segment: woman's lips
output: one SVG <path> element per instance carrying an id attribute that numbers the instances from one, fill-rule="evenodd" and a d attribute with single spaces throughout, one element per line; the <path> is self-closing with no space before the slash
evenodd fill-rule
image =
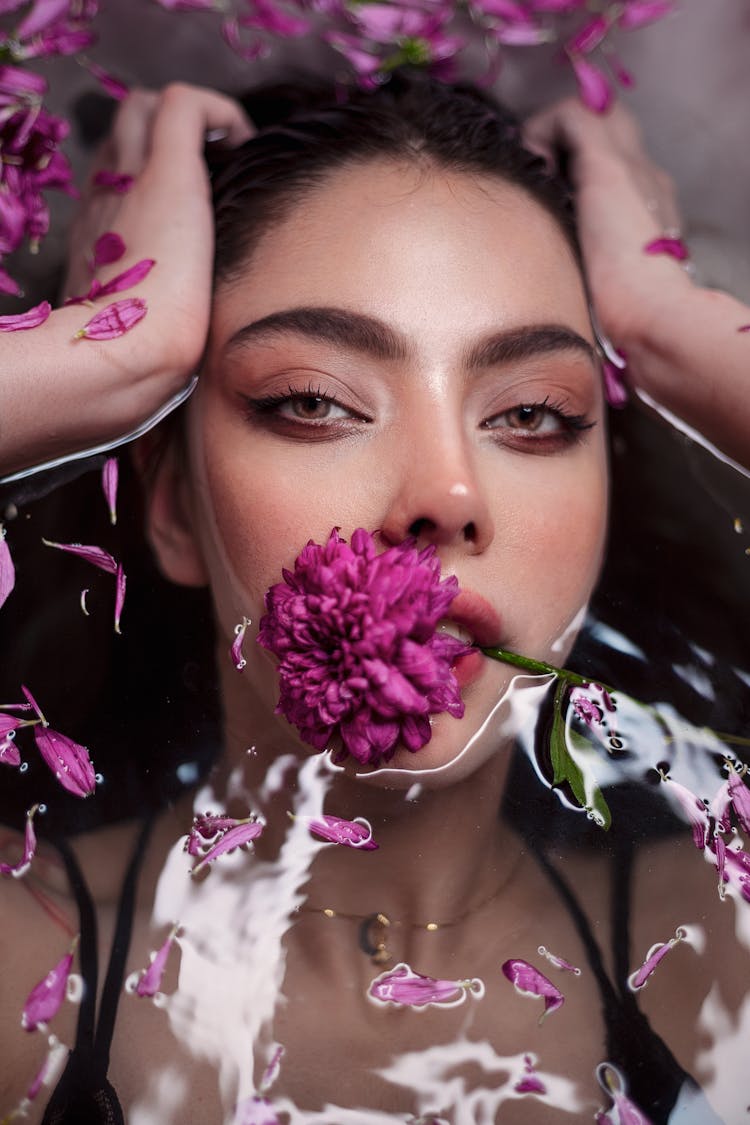
<path id="1" fill-rule="evenodd" d="M 453 622 L 471 635 L 472 642 L 479 647 L 499 646 L 501 634 L 501 620 L 494 608 L 486 599 L 474 591 L 462 589 L 452 603 L 450 609 L 444 620 L 448 622 Z"/>
<path id="2" fill-rule="evenodd" d="M 478 678 L 486 664 L 487 658 L 477 649 L 500 644 L 501 620 L 494 608 L 485 598 L 473 591 L 463 589 L 451 604 L 450 612 L 444 620 L 454 624 L 470 635 L 470 643 L 476 646 L 463 655 L 457 657 L 452 666 L 459 688 L 463 689 Z"/>

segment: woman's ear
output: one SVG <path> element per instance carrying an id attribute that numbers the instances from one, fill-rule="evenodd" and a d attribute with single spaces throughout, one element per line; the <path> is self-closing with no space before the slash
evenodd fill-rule
<path id="1" fill-rule="evenodd" d="M 162 574 L 175 584 L 200 588 L 208 584 L 208 574 L 195 527 L 185 459 L 179 437 L 173 433 L 166 436 L 153 430 L 133 446 L 133 459 L 143 484 L 147 535 Z"/>

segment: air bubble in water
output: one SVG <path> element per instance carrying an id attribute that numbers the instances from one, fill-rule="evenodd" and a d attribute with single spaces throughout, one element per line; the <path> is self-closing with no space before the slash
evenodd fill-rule
<path id="1" fill-rule="evenodd" d="M 95 780 L 96 784 L 102 784 L 104 780 L 104 776 L 100 773 L 96 773 L 95 776 Z"/>

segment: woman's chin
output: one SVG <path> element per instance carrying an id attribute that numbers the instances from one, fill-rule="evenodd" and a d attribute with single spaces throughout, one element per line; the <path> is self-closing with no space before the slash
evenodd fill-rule
<path id="1" fill-rule="evenodd" d="M 376 765 L 363 765 L 350 756 L 338 765 L 343 774 L 352 780 L 371 786 L 387 789 L 407 790 L 414 786 L 435 789 L 446 787 L 464 779 L 497 754 L 502 754 L 512 742 L 514 736 L 506 729 L 508 716 L 501 699 L 488 717 L 479 724 L 466 715 L 460 720 L 446 714 L 439 714 L 431 719 L 431 739 L 417 751 L 411 751 L 399 743 L 389 760 Z"/>

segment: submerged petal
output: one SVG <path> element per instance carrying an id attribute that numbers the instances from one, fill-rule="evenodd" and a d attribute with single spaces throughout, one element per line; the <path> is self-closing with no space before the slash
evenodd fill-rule
<path id="1" fill-rule="evenodd" d="M 118 564 L 116 572 L 116 586 L 115 597 L 114 626 L 115 632 L 119 634 L 121 632 L 120 625 L 120 620 L 124 605 L 127 578 L 122 566 Z"/>
<path id="2" fill-rule="evenodd" d="M 503 973 L 521 995 L 544 998 L 544 1010 L 540 1019 L 540 1024 L 548 1013 L 553 1012 L 564 1004 L 564 996 L 552 983 L 548 978 L 528 962 L 522 959 L 510 959 L 505 961 L 501 967 Z"/>
<path id="3" fill-rule="evenodd" d="M 378 848 L 378 844 L 372 839 L 372 828 L 369 822 L 364 818 L 359 817 L 352 820 L 347 820 L 331 815 L 325 814 L 318 818 L 314 817 L 307 818 L 309 831 L 327 841 L 364 850 L 374 850 Z"/>
<path id="4" fill-rule="evenodd" d="M 729 797 L 736 816 L 743 831 L 750 834 L 750 790 L 744 783 L 742 779 L 745 773 L 745 768 L 740 773 L 730 764 L 727 782 Z"/>
<path id="5" fill-rule="evenodd" d="M 240 672 L 246 666 L 247 661 L 242 652 L 242 647 L 246 631 L 252 620 L 243 615 L 242 622 L 235 627 L 235 637 L 230 650 L 231 658 L 235 668 Z"/>
<path id="6" fill-rule="evenodd" d="M 118 457 L 111 457 L 106 460 L 102 469 L 102 488 L 108 508 L 111 524 L 115 525 L 117 521 L 116 506 L 118 483 Z"/>
<path id="7" fill-rule="evenodd" d="M 15 570 L 9 547 L 7 543 L 5 527 L 0 523 L 0 606 L 1 608 L 14 588 L 15 584 Z"/>
<path id="8" fill-rule="evenodd" d="M 685 940 L 686 932 L 683 927 L 678 927 L 673 937 L 664 943 L 656 943 L 650 948 L 642 965 L 628 977 L 628 987 L 633 991 L 638 991 L 645 986 L 649 978 L 666 955 L 673 949 L 675 945 Z"/>
<path id="9" fill-rule="evenodd" d="M 65 997 L 69 978 L 72 968 L 77 938 L 71 949 L 58 963 L 31 991 L 24 1006 L 22 1016 L 22 1026 L 27 1032 L 32 1032 L 41 1027 L 45 1027 L 58 1011 Z"/>
<path id="10" fill-rule="evenodd" d="M 160 989 L 168 957 L 177 935 L 179 928 L 179 924 L 175 924 L 164 942 L 157 952 L 153 953 L 149 967 L 142 972 L 133 992 L 140 997 L 153 997 Z"/>
<path id="11" fill-rule="evenodd" d="M 484 995 L 484 983 L 477 978 L 460 980 L 444 980 L 423 975 L 416 972 L 407 964 L 402 962 L 393 968 L 382 973 L 371 982 L 367 994 L 370 999 L 379 1004 L 400 1007 L 411 1007 L 421 1010 L 430 1006 L 453 1007 L 463 1003 L 469 993 L 477 999 Z"/>
<path id="12" fill-rule="evenodd" d="M 43 537 L 42 542 L 47 546 L 75 555 L 111 574 L 115 575 L 118 570 L 118 564 L 111 554 L 96 546 L 76 543 L 64 544 L 48 540 Z"/>
<path id="13" fill-rule="evenodd" d="M 242 820 L 234 821 L 233 826 L 222 831 L 217 842 L 207 849 L 191 870 L 192 875 L 202 870 L 221 856 L 238 848 L 250 844 L 261 835 L 265 826 L 263 821 L 252 816 Z"/>
<path id="14" fill-rule="evenodd" d="M 37 804 L 29 809 L 26 815 L 26 819 L 23 854 L 19 862 L 14 865 L 0 862 L 0 875 L 11 875 L 18 878 L 24 875 L 29 868 L 35 854 L 37 842 L 33 822 L 34 815 L 43 807 Z"/>

